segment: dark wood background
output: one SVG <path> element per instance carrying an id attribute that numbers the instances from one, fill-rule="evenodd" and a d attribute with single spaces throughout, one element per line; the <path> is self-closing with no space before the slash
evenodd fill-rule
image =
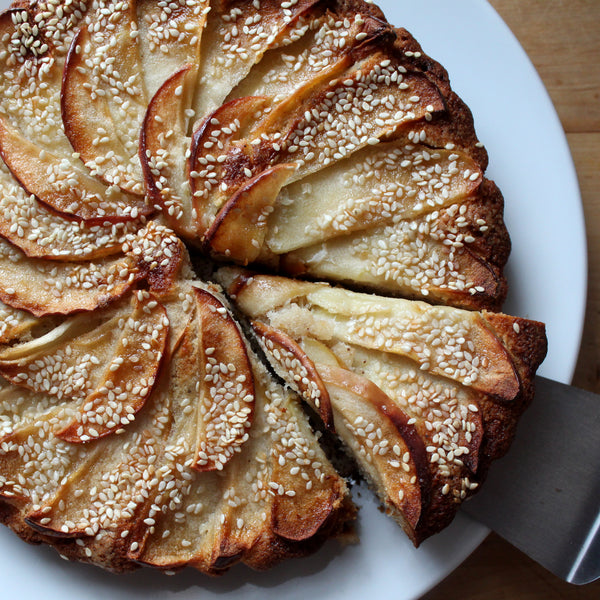
<path id="1" fill-rule="evenodd" d="M 600 393 L 600 0 L 489 0 L 518 38 L 536 67 L 551 96 L 565 130 L 578 173 L 586 220 L 589 261 L 589 283 L 587 311 L 583 339 L 574 384 Z M 543 569 L 493 533 L 462 565 L 421 600 L 548 600 L 563 599 L 600 600 L 600 581 L 581 587 L 566 584 Z"/>

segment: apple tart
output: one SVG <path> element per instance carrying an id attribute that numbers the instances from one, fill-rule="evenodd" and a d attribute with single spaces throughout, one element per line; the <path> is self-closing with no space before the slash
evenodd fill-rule
<path id="1" fill-rule="evenodd" d="M 123 572 L 143 564 L 171 572 L 189 565 L 217 575 L 239 561 L 259 570 L 314 550 L 329 537 L 347 538 L 356 515 L 348 485 L 332 464 L 346 452 L 415 545 L 447 525 L 462 502 L 479 487 L 492 461 L 507 450 L 519 417 L 533 396 L 533 377 L 546 352 L 543 324 L 498 313 L 508 290 L 503 271 L 510 248 L 500 191 L 485 175 L 488 155 L 476 136 L 470 111 L 452 90 L 445 70 L 425 54 L 409 32 L 391 26 L 377 6 L 364 0 L 17 0 L 0 18 L 0 516 L 24 540 L 52 545 L 65 557 Z"/>

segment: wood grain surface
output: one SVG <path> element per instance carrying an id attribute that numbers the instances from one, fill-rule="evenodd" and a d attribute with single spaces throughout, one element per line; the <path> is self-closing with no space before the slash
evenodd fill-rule
<path id="1" fill-rule="evenodd" d="M 519 40 L 537 69 L 555 105 L 566 133 L 578 174 L 586 218 L 589 270 L 588 303 L 581 350 L 574 380 L 575 385 L 600 393 L 600 0 L 489 0 Z M 543 569 L 493 533 L 459 568 L 421 600 L 546 600 L 563 599 L 600 600 L 600 581 L 580 587 L 565 583 Z"/>

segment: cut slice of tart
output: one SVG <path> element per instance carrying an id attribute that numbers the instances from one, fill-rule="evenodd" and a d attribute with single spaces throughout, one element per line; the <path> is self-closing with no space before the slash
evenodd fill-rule
<path id="1" fill-rule="evenodd" d="M 448 524 L 463 500 L 479 486 L 490 464 L 509 443 L 519 416 L 532 398 L 533 376 L 547 349 L 544 328 L 540 323 L 493 313 L 475 312 L 405 300 L 357 293 L 319 283 L 302 282 L 225 267 L 216 274 L 234 300 L 236 306 L 249 320 L 264 351 L 277 373 L 320 414 L 325 394 L 333 412 L 333 427 L 386 506 L 416 544 Z"/>

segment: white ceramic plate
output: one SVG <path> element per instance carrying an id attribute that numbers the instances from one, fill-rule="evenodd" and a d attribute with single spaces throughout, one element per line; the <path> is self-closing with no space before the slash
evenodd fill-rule
<path id="1" fill-rule="evenodd" d="M 585 307 L 587 270 L 584 223 L 577 182 L 565 137 L 546 91 L 526 55 L 503 22 L 484 0 L 420 0 L 379 0 L 391 22 L 411 30 L 427 52 L 448 68 L 454 88 L 472 109 L 480 138 L 491 154 L 488 175 L 497 181 L 506 198 L 506 219 L 514 244 L 508 271 L 511 288 L 507 311 L 547 322 L 550 351 L 540 373 L 569 383 L 577 357 Z M 352 600 L 383 594 L 395 600 L 415 600 L 459 565 L 482 541 L 488 530 L 460 515 L 451 527 L 415 551 L 400 530 L 378 511 L 367 492 L 361 490 L 360 544 L 343 550 L 331 542 L 311 558 L 288 562 L 267 573 L 257 574 L 239 566 L 220 579 L 210 579 L 190 570 L 171 578 L 145 569 L 122 577 L 106 573 L 92 567 L 62 562 L 52 550 L 27 546 L 6 529 L 0 529 L 0 579 L 3 597 L 54 600 L 76 597 L 114 600 L 156 597 L 183 600 L 200 598 L 204 600 L 340 598 Z"/>

